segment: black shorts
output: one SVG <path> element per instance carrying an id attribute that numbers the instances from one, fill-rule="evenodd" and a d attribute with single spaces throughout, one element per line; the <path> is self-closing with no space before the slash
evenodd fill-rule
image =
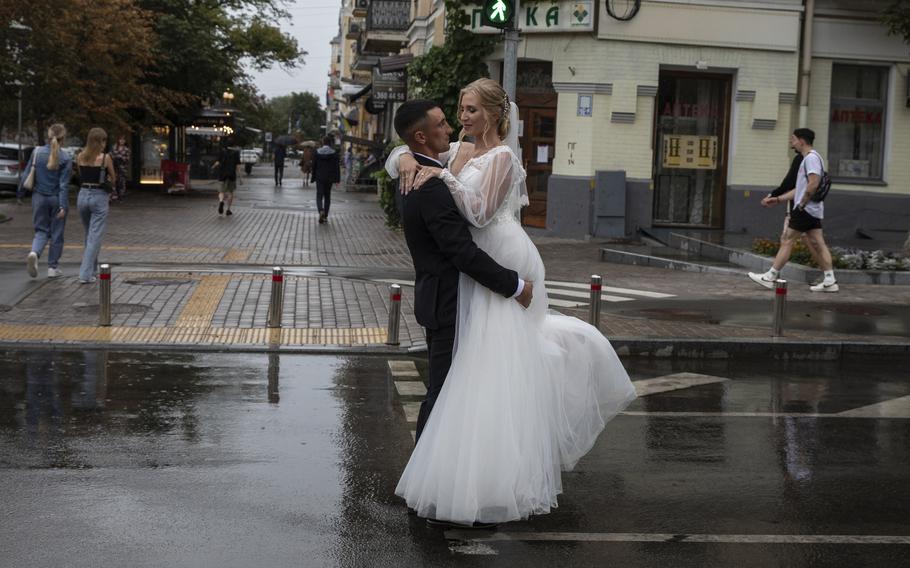
<path id="1" fill-rule="evenodd" d="M 811 230 L 822 228 L 822 220 L 813 216 L 804 210 L 798 209 L 790 213 L 789 228 L 797 232 L 805 233 Z"/>

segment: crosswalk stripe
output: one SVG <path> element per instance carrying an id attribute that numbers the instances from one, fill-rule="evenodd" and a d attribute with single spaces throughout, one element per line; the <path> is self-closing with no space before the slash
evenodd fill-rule
<path id="1" fill-rule="evenodd" d="M 910 396 L 905 396 L 853 409 L 838 413 L 837 416 L 846 417 L 885 418 L 910 418 Z"/>
<path id="2" fill-rule="evenodd" d="M 664 298 L 675 297 L 675 295 L 671 294 L 640 290 L 614 287 L 603 286 L 601 291 L 637 296 L 653 298 Z M 545 281 L 549 291 L 551 286 L 556 287 L 571 288 L 581 290 L 590 290 L 590 284 L 556 281 Z"/>
<path id="3" fill-rule="evenodd" d="M 720 543 L 777 544 L 896 544 L 905 545 L 910 544 L 910 536 L 902 535 L 834 535 L 812 534 L 697 534 L 675 533 L 623 533 L 537 532 L 527 531 L 507 533 L 498 532 L 481 535 L 476 531 L 450 530 L 445 532 L 446 539 L 461 541 L 467 543 L 478 543 L 502 541 L 551 541 L 574 542 L 663 542 L 675 544 L 682 543 L 702 543 L 707 544 Z"/>
<path id="4" fill-rule="evenodd" d="M 578 292 L 567 290 L 559 290 L 547 288 L 548 296 L 572 297 L 585 299 L 590 301 L 590 293 Z M 605 295 L 601 295 L 601 301 L 614 302 L 634 301 L 634 298 L 627 298 L 619 296 Z"/>
<path id="5" fill-rule="evenodd" d="M 568 301 L 556 299 L 549 297 L 548 300 L 548 305 L 553 306 L 567 308 L 574 308 L 584 306 L 588 304 L 584 303 L 580 303 L 576 301 Z"/>
<path id="6" fill-rule="evenodd" d="M 416 422 L 419 414 L 420 407 L 420 403 L 414 402 L 408 402 L 406 403 L 402 403 L 403 411 L 404 409 L 405 417 L 407 422 Z"/>
<path id="7" fill-rule="evenodd" d="M 427 390 L 424 384 L 419 381 L 395 381 L 395 386 L 399 396 L 404 396 L 411 397 L 416 396 L 425 397 Z"/>
<path id="8" fill-rule="evenodd" d="M 648 379 L 633 381 L 638 396 L 646 396 L 664 392 L 729 381 L 727 378 L 684 372 Z"/>

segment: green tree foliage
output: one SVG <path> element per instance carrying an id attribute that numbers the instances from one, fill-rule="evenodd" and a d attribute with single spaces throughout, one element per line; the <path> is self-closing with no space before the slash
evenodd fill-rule
<path id="1" fill-rule="evenodd" d="M 17 94 L 21 82 L 24 120 L 29 124 L 63 121 L 73 133 L 95 124 L 117 131 L 143 124 L 168 122 L 188 118 L 206 101 L 216 102 L 226 88 L 247 94 L 244 110 L 263 111 L 266 103 L 257 97 L 245 70 L 266 68 L 276 63 L 289 69 L 303 63 L 304 51 L 277 26 L 286 15 L 283 0 L 7 0 L 0 0 L 0 42 L 4 56 L 0 58 L 0 126 L 15 125 Z M 26 29 L 13 29 L 13 20 L 25 25 Z"/>
<path id="2" fill-rule="evenodd" d="M 276 63 L 289 69 L 302 63 L 305 52 L 300 50 L 295 39 L 281 32 L 277 24 L 288 14 L 280 8 L 284 2 L 280 0 L 136 0 L 138 5 L 154 14 L 154 28 L 158 43 L 155 53 L 151 82 L 188 94 L 199 100 L 217 100 L 224 90 L 248 79 L 243 65 L 259 70 L 265 69 Z"/>
<path id="3" fill-rule="evenodd" d="M 883 14 L 883 19 L 885 23 L 889 28 L 889 34 L 903 37 L 905 42 L 910 43 L 910 0 L 894 0 L 885 10 Z"/>
<path id="4" fill-rule="evenodd" d="M 457 117 L 457 106 L 460 89 L 469 83 L 481 77 L 489 77 L 485 58 L 493 51 L 495 40 L 492 36 L 473 34 L 467 27 L 471 19 L 464 11 L 463 6 L 474 3 L 461 0 L 446 0 L 446 19 L 445 44 L 433 47 L 425 55 L 418 57 L 408 66 L 409 90 L 411 98 L 424 98 L 438 102 L 453 125 Z"/>
<path id="5" fill-rule="evenodd" d="M 266 113 L 261 128 L 274 134 L 287 133 L 296 134 L 302 140 L 318 140 L 321 134 L 321 128 L 325 123 L 325 112 L 321 105 L 319 97 L 309 92 L 299 93 L 295 92 L 288 95 L 276 97 L 268 100 Z M 290 133 L 288 128 L 290 123 Z"/>

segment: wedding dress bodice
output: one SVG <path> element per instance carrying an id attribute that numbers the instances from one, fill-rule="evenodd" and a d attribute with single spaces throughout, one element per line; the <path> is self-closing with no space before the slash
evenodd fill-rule
<path id="1" fill-rule="evenodd" d="M 449 188 L 458 207 L 467 221 L 476 227 L 483 227 L 489 224 L 518 223 L 520 207 L 529 204 L 523 190 L 526 174 L 518 159 L 507 146 L 497 146 L 481 156 L 469 159 L 456 176 L 448 169 L 444 169 L 441 177 Z M 454 143 L 448 155 L 453 159 L 457 156 L 460 143 Z"/>

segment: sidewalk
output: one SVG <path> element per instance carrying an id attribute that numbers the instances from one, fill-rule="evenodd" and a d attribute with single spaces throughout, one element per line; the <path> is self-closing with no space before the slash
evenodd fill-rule
<path id="1" fill-rule="evenodd" d="M 97 328 L 98 286 L 79 284 L 75 276 L 81 252 L 81 225 L 72 210 L 67 226 L 62 279 L 46 280 L 43 263 L 37 280 L 28 279 L 23 268 L 31 237 L 30 210 L 0 199 L 0 213 L 14 218 L 0 225 L 0 268 L 6 296 L 0 290 L 0 344 L 109 345 L 171 348 L 399 351 L 425 349 L 423 333 L 413 317 L 413 272 L 402 234 L 387 229 L 375 195 L 335 193 L 329 225 L 318 225 L 314 188 L 300 188 L 300 180 L 288 175 L 284 188 L 275 188 L 267 178 L 250 177 L 238 192 L 232 217 L 217 216 L 216 201 L 136 192 L 112 208 L 101 260 L 113 264 L 112 328 Z M 591 274 L 603 275 L 605 288 L 600 327 L 621 353 L 674 356 L 734 356 L 741 352 L 829 358 L 851 349 L 910 352 L 910 290 L 900 286 L 844 286 L 839 294 L 814 295 L 800 287 L 790 289 L 786 337 L 770 338 L 771 293 L 742 276 L 693 273 L 599 262 L 601 242 L 535 238 L 545 263 L 551 309 L 587 319 L 587 284 Z M 286 268 L 283 330 L 265 330 L 269 299 L 271 266 Z M 403 283 L 400 347 L 385 347 L 390 281 Z"/>

